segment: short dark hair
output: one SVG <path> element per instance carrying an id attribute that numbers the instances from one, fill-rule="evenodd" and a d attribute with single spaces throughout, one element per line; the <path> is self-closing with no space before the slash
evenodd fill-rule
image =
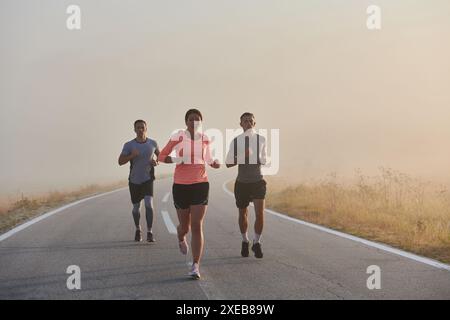
<path id="1" fill-rule="evenodd" d="M 241 122 L 242 120 L 242 118 L 246 116 L 250 116 L 254 118 L 255 118 L 254 114 L 249 112 L 246 112 L 242 114 L 240 118 Z"/>
<path id="2" fill-rule="evenodd" d="M 142 123 L 146 126 L 147 126 L 146 122 L 144 120 L 138 119 L 140 120 L 136 120 L 134 123 L 134 126 L 135 128 L 137 124 Z"/>
<path id="3" fill-rule="evenodd" d="M 185 117 L 185 122 L 187 122 L 189 117 L 191 114 L 195 114 L 199 116 L 202 121 L 203 119 L 201 112 L 197 109 L 190 109 L 186 112 Z"/>

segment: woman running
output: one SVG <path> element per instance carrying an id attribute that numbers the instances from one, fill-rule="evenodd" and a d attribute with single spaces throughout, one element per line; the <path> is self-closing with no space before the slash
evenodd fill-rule
<path id="1" fill-rule="evenodd" d="M 172 193 L 175 207 L 177 211 L 179 222 L 177 229 L 180 250 L 183 255 L 187 255 L 188 251 L 188 244 L 186 240 L 187 233 L 191 230 L 191 245 L 193 260 L 192 268 L 189 274 L 193 279 L 200 279 L 199 266 L 203 250 L 204 243 L 203 234 L 203 219 L 206 213 L 209 193 L 209 184 L 206 171 L 205 163 L 216 169 L 221 168 L 217 160 L 212 161 L 210 150 L 210 142 L 207 136 L 201 132 L 202 114 L 198 109 L 189 109 L 185 116 L 186 130 L 181 130 L 174 134 L 158 156 L 158 160 L 165 163 L 176 163 Z M 170 157 L 171 151 L 175 151 L 177 157 Z"/>

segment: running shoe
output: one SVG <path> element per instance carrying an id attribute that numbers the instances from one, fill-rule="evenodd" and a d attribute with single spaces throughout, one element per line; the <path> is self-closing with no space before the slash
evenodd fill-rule
<path id="1" fill-rule="evenodd" d="M 193 263 L 192 266 L 190 273 L 189 271 L 189 275 L 192 279 L 196 280 L 199 280 L 201 278 L 199 270 L 199 265 L 197 263 Z"/>
<path id="2" fill-rule="evenodd" d="M 252 251 L 254 252 L 256 258 L 263 258 L 263 254 L 262 250 L 261 245 L 259 242 L 255 242 L 257 243 L 254 243 L 252 247 Z"/>
<path id="3" fill-rule="evenodd" d="M 244 241 L 242 242 L 241 253 L 242 257 L 248 257 L 249 255 L 249 242 Z"/>
<path id="4" fill-rule="evenodd" d="M 188 251 L 188 245 L 186 239 L 183 239 L 185 240 L 179 242 L 179 247 L 180 251 L 183 255 L 187 255 Z"/>
<path id="5" fill-rule="evenodd" d="M 147 242 L 156 242 L 156 241 L 154 237 L 152 232 L 147 232 Z"/>
<path id="6" fill-rule="evenodd" d="M 142 234 L 141 230 L 136 230 L 135 235 L 135 241 L 137 242 L 141 242 L 142 240 Z"/>

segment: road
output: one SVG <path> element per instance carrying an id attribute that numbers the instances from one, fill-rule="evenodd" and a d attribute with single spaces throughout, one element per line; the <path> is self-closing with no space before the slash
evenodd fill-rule
<path id="1" fill-rule="evenodd" d="M 179 253 L 173 226 L 177 220 L 171 197 L 171 178 L 155 181 L 155 221 L 154 232 L 157 243 L 134 243 L 134 231 L 128 189 L 121 190 L 83 202 L 52 215 L 0 241 L 0 299 L 246 299 L 450 299 L 450 271 L 419 262 L 369 245 L 312 228 L 268 213 L 263 238 L 264 259 L 240 257 L 241 238 L 237 222 L 237 211 L 232 197 L 224 191 L 223 185 L 232 175 L 231 171 L 210 174 L 210 202 L 205 222 L 206 247 L 201 269 L 203 280 L 195 281 L 187 277 L 189 261 Z M 78 265 L 81 271 L 81 290 L 69 290 L 65 284 L 69 276 L 66 272 L 69 265 Z M 367 268 L 372 265 L 380 266 L 381 289 L 368 290 L 367 285 Z"/>

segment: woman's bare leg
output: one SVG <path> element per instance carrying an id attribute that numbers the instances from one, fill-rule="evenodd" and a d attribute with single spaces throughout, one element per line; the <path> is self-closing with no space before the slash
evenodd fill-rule
<path id="1" fill-rule="evenodd" d="M 192 237 L 191 246 L 193 258 L 193 263 L 200 263 L 201 258 L 203 250 L 204 243 L 203 232 L 203 220 L 206 213 L 207 207 L 206 205 L 190 205 L 191 225 L 191 233 Z"/>
<path id="2" fill-rule="evenodd" d="M 179 221 L 179 225 L 177 227 L 177 231 L 178 239 L 180 242 L 184 240 L 186 236 L 190 229 L 191 219 L 190 209 L 186 209 L 177 209 L 177 213 Z"/>

